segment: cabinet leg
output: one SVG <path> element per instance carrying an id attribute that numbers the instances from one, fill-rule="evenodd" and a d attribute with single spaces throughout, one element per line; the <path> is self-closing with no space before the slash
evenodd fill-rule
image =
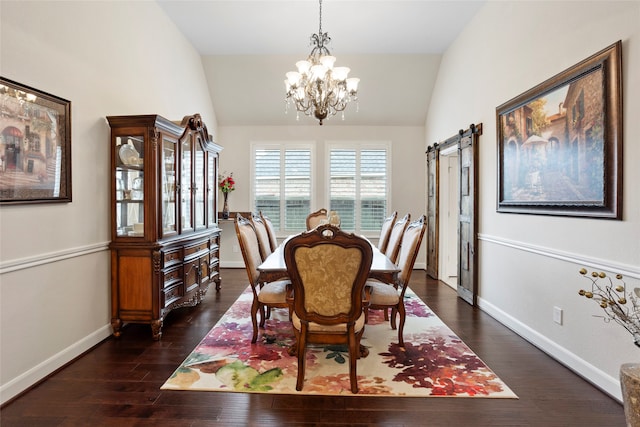
<path id="1" fill-rule="evenodd" d="M 222 280 L 219 279 L 215 280 L 215 285 L 216 283 L 215 287 L 216 291 L 220 291 L 221 287 L 221 281 Z"/>
<path id="2" fill-rule="evenodd" d="M 111 324 L 113 331 L 113 335 L 116 337 L 120 337 L 121 334 L 122 322 L 120 319 L 113 319 L 111 320 Z"/>
<path id="3" fill-rule="evenodd" d="M 160 319 L 153 321 L 151 324 L 153 338 L 154 340 L 158 340 L 160 339 L 162 335 L 162 331 L 163 321 Z"/>

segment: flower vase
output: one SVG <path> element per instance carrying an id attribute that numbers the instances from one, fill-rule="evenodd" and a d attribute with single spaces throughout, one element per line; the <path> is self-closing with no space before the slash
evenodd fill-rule
<path id="1" fill-rule="evenodd" d="M 626 363 L 621 366 L 620 371 L 621 388 L 622 392 L 624 410 L 627 426 L 634 427 L 640 425 L 640 363 Z"/>
<path id="2" fill-rule="evenodd" d="M 225 219 L 229 219 L 229 215 L 230 215 L 229 211 L 228 200 L 228 194 L 227 192 L 223 192 L 224 201 L 222 213 L 222 218 Z"/>

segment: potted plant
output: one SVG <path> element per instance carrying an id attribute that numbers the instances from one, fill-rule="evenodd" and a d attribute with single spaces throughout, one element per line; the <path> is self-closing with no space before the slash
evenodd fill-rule
<path id="1" fill-rule="evenodd" d="M 587 269 L 583 268 L 578 272 L 591 281 L 591 289 L 580 289 L 579 295 L 593 300 L 601 307 L 605 314 L 603 318 L 606 323 L 613 321 L 623 327 L 632 335 L 635 345 L 640 347 L 640 287 L 635 287 L 632 292 L 627 292 L 625 280 L 621 274 L 616 274 L 614 279 L 603 272 L 592 271 L 590 274 Z M 620 369 L 620 377 L 625 415 L 628 426 L 640 426 L 640 363 L 624 363 Z"/>

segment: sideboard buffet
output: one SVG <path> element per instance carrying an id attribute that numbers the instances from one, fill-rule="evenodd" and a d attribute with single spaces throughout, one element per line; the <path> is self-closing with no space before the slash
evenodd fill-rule
<path id="1" fill-rule="evenodd" d="M 107 117 L 111 130 L 111 321 L 114 336 L 119 337 L 125 322 L 150 324 L 154 340 L 161 339 L 164 317 L 175 308 L 197 305 L 202 299 L 213 281 L 218 292 L 221 287 L 219 267 L 220 230 L 217 216 L 219 155 L 222 147 L 213 142 L 199 114 L 185 117 L 179 124 L 157 115 L 113 116 Z"/>

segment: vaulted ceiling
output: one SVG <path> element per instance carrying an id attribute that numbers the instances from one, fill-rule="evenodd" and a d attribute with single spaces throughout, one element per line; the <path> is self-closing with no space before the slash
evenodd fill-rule
<path id="1" fill-rule="evenodd" d="M 376 125 L 423 126 L 432 90 L 443 53 L 487 0 L 412 0 L 322 0 L 322 31 L 328 33 L 332 40 L 328 47 L 337 58 L 336 65 L 351 67 L 351 76 L 360 78 L 358 111 L 351 104 L 345 112 L 345 121 L 338 115 L 327 119 L 324 125 Z M 169 17 L 203 57 L 204 67 L 219 126 L 281 125 L 317 125 L 316 119 L 303 116 L 297 122 L 295 110 L 285 114 L 284 91 L 284 78 L 287 71 L 295 70 L 295 62 L 306 58 L 311 49 L 309 37 L 319 30 L 319 2 L 315 0 L 206 0 L 157 0 Z"/>

